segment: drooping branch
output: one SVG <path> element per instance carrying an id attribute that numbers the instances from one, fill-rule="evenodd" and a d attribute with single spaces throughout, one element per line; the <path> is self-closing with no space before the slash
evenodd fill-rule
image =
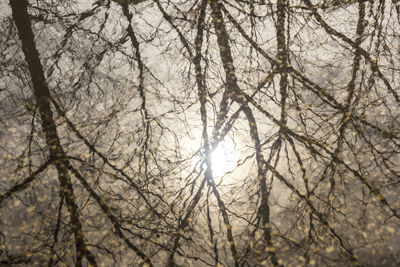
<path id="1" fill-rule="evenodd" d="M 131 41 L 135 51 L 135 56 L 138 64 L 139 70 L 138 78 L 139 82 L 138 90 L 139 90 L 140 97 L 142 101 L 141 106 L 142 120 L 145 130 L 145 138 L 143 146 L 143 155 L 142 155 L 144 163 L 145 170 L 144 171 L 146 177 L 148 174 L 149 164 L 147 156 L 148 145 L 150 137 L 150 121 L 148 111 L 146 105 L 146 95 L 144 85 L 144 70 L 145 66 L 141 55 L 139 42 L 134 31 L 131 23 L 133 15 L 130 13 L 127 1 L 121 5 L 123 12 L 125 17 L 128 21 L 127 33 Z M 139 171 L 141 167 L 139 164 Z"/>
<path id="2" fill-rule="evenodd" d="M 189 223 L 189 219 L 194 209 L 198 204 L 202 195 L 202 192 L 206 182 L 210 175 L 211 170 L 210 161 L 210 150 L 208 138 L 207 127 L 206 97 L 205 86 L 202 76 L 201 61 L 201 54 L 203 39 L 204 22 L 205 18 L 205 13 L 207 5 L 207 0 L 202 0 L 201 8 L 197 24 L 197 32 L 195 42 L 195 48 L 196 54 L 193 60 L 195 65 L 197 88 L 198 86 L 198 93 L 200 101 L 200 109 L 201 119 L 203 126 L 202 136 L 204 145 L 203 146 L 206 156 L 206 160 L 207 168 L 205 174 L 205 176 L 202 181 L 201 184 L 188 208 L 184 217 L 178 226 L 178 234 L 174 237 L 174 241 L 173 245 L 172 250 L 168 258 L 168 266 L 174 266 L 174 255 L 177 249 L 181 234 L 188 225 Z"/>
<path id="3" fill-rule="evenodd" d="M 359 0 L 359 17 L 357 25 L 356 34 L 356 43 L 357 47 L 355 50 L 355 54 L 352 66 L 352 74 L 351 79 L 348 85 L 348 94 L 346 102 L 342 111 L 343 113 L 343 117 L 341 121 L 341 125 L 339 129 L 339 136 L 337 142 L 336 140 L 337 145 L 334 152 L 335 158 L 341 150 L 344 142 L 346 129 L 347 127 L 353 112 L 352 104 L 356 85 L 355 85 L 358 69 L 359 71 L 361 57 L 360 48 L 362 37 L 364 31 L 365 25 L 364 21 L 365 13 L 365 5 L 364 0 Z M 330 177 L 331 186 L 330 193 L 334 191 L 335 183 L 334 174 L 336 170 L 334 162 L 332 161 L 329 166 L 332 170 L 331 179 Z"/>
<path id="4" fill-rule="evenodd" d="M 149 257 L 140 249 L 135 245 L 123 234 L 121 225 L 117 218 L 114 216 L 111 210 L 104 200 L 100 197 L 81 175 L 77 169 L 73 167 L 69 161 L 67 161 L 69 171 L 71 171 L 84 187 L 89 194 L 93 197 L 104 213 L 110 221 L 113 226 L 116 235 L 124 241 L 128 247 L 134 251 L 144 262 L 150 266 L 154 266 L 153 265 Z"/>
<path id="5" fill-rule="evenodd" d="M 22 182 L 16 185 L 15 185 L 11 188 L 5 193 L 1 195 L 0 196 L 0 206 L 3 201 L 17 193 L 25 189 L 29 184 L 35 180 L 36 176 L 45 170 L 46 170 L 47 167 L 52 164 L 52 159 L 50 159 L 43 164 L 35 171 L 28 177 L 24 179 L 23 180 Z"/>
<path id="6" fill-rule="evenodd" d="M 312 4 L 310 0 L 304 0 L 305 2 L 311 10 L 313 15 L 318 22 L 324 29 L 328 33 L 339 38 L 340 39 L 351 46 L 352 48 L 356 49 L 356 53 L 360 53 L 369 63 L 373 72 L 377 74 L 378 76 L 384 83 L 389 92 L 393 95 L 398 105 L 400 105 L 400 96 L 392 86 L 385 76 L 384 76 L 379 67 L 376 59 L 373 59 L 367 51 L 361 47 L 359 39 L 355 41 L 352 40 L 344 34 L 336 30 L 330 26 L 328 24 L 321 16 L 318 12 L 316 7 Z M 365 27 L 358 24 L 357 29 L 360 30 L 362 29 L 359 27 Z M 364 4 L 365 1 L 359 2 Z M 362 23 L 365 24 L 364 20 Z"/>
<path id="7" fill-rule="evenodd" d="M 106 164 L 111 168 L 122 176 L 127 183 L 133 187 L 146 203 L 148 207 L 152 210 L 153 213 L 159 216 L 159 214 L 153 206 L 148 198 L 140 187 L 123 169 L 119 168 L 115 165 L 102 153 L 86 138 L 83 135 L 66 115 L 58 103 L 52 98 L 51 101 L 55 108 L 59 116 L 63 117 L 70 128 L 80 140 L 82 140 L 86 146 L 90 149 L 91 152 L 99 156 L 105 164 Z"/>
<path id="8" fill-rule="evenodd" d="M 280 265 L 273 246 L 271 232 L 270 233 L 268 193 L 266 182 L 266 174 L 263 167 L 263 163 L 264 161 L 261 148 L 261 144 L 258 133 L 257 124 L 252 111 L 246 102 L 247 102 L 239 87 L 236 76 L 234 64 L 229 42 L 229 36 L 226 29 L 219 1 L 211 1 L 210 5 L 212 10 L 212 17 L 215 30 L 221 59 L 226 77 L 227 88 L 226 89 L 229 97 L 230 97 L 240 105 L 243 105 L 243 111 L 246 116 L 250 130 L 250 136 L 255 145 L 257 168 L 257 176 L 260 182 L 260 190 L 262 195 L 261 208 L 260 212 L 263 219 L 264 238 L 267 244 L 268 251 L 271 256 L 272 263 L 276 266 Z M 231 245 L 231 249 L 233 256 L 236 251 L 232 236 Z M 231 229 L 227 229 L 228 234 Z M 235 260 L 236 264 L 238 262 L 236 258 Z"/>

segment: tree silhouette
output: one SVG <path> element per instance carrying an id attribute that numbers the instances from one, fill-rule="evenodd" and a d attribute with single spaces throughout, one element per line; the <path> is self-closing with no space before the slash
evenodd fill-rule
<path id="1" fill-rule="evenodd" d="M 267 1 L 161 0 L 35 1 L 10 0 L 9 7 L 1 13 L 0 76 L 0 154 L 0 262 L 5 265 L 26 266 L 296 266 L 330 266 L 334 265 L 397 266 L 400 262 L 399 212 L 400 138 L 399 54 L 400 2 L 385 0 L 332 1 L 288 0 Z"/>

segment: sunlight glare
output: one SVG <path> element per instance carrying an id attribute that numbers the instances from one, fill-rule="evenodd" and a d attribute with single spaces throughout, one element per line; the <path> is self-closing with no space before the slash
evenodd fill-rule
<path id="1" fill-rule="evenodd" d="M 216 149 L 212 152 L 211 157 L 212 162 L 213 176 L 216 178 L 220 178 L 228 172 L 229 172 L 235 169 L 236 165 L 238 159 L 236 153 L 235 153 L 233 144 L 226 142 L 221 142 Z"/>

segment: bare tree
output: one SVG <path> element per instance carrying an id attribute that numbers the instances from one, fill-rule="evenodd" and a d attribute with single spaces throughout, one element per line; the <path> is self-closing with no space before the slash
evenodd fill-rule
<path id="1" fill-rule="evenodd" d="M 316 1 L 306 0 L 248 1 L 178 0 L 130 1 L 116 0 L 80 1 L 10 0 L 10 9 L 2 14 L 0 57 L 1 164 L 0 189 L 0 262 L 5 265 L 148 266 L 247 266 L 336 265 L 395 266 L 400 263 L 399 211 L 400 137 L 399 55 L 400 4 L 396 1 Z"/>

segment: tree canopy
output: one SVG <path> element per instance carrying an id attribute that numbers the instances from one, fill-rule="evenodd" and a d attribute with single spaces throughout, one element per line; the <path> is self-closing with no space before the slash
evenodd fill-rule
<path id="1" fill-rule="evenodd" d="M 10 0 L 0 13 L 0 264 L 17 266 L 341 266 L 398 266 L 400 262 L 400 36 L 400 2 L 396 0 L 112 0 L 83 1 L 45 0 Z"/>

